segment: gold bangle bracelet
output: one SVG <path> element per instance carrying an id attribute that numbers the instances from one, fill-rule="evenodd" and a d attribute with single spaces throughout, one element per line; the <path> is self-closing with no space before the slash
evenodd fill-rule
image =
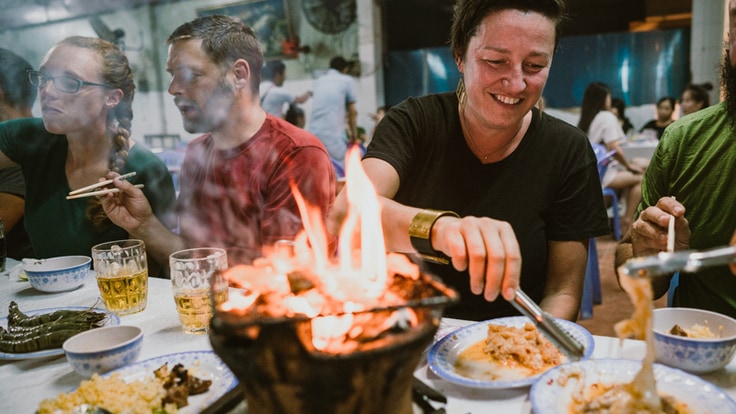
<path id="1" fill-rule="evenodd" d="M 451 216 L 459 218 L 458 214 L 452 211 L 444 211 L 428 209 L 424 209 L 419 212 L 413 217 L 408 231 L 410 238 L 411 244 L 423 259 L 437 263 L 448 264 L 450 260 L 446 255 L 441 252 L 434 249 L 431 243 L 431 235 L 432 229 L 435 223 L 440 217 L 447 216 Z"/>

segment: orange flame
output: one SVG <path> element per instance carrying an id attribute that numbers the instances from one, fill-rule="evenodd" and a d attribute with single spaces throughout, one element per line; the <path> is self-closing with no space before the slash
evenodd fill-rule
<path id="1" fill-rule="evenodd" d="M 255 305 L 263 291 L 280 295 L 277 303 L 278 311 L 290 316 L 301 314 L 311 318 L 312 340 L 314 347 L 319 350 L 345 351 L 345 345 L 338 340 L 353 331 L 357 322 L 354 313 L 375 308 L 382 304 L 398 304 L 398 298 L 387 295 L 388 267 L 407 277 L 415 279 L 419 278 L 419 268 L 402 255 L 386 255 L 381 219 L 381 207 L 374 187 L 361 166 L 359 149 L 353 146 L 346 155 L 346 193 L 348 204 L 347 214 L 339 233 L 338 255 L 330 258 L 327 233 L 320 208 L 309 205 L 292 182 L 292 191 L 299 209 L 304 229 L 293 241 L 274 247 L 274 255 L 251 266 L 236 266 L 227 272 L 243 290 L 231 292 L 229 302 L 222 306 L 222 310 L 244 310 Z M 295 272 L 319 278 L 320 292 L 308 289 L 298 295 L 291 294 L 289 275 Z M 401 311 L 395 317 L 407 319 Z"/>

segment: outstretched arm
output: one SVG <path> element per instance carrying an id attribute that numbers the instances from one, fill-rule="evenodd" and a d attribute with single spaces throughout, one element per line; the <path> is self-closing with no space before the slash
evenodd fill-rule
<path id="1" fill-rule="evenodd" d="M 508 223 L 485 217 L 464 217 L 442 216 L 434 222 L 430 235 L 431 247 L 450 257 L 452 265 L 459 271 L 469 270 L 471 291 L 476 294 L 483 294 L 486 300 L 493 301 L 501 294 L 507 300 L 512 300 L 519 285 L 521 264 L 520 249 L 513 230 Z M 382 209 L 382 224 L 387 251 L 414 252 L 409 235 L 409 228 L 415 216 L 424 210 L 419 208 L 402 205 L 392 200 L 399 186 L 399 178 L 397 173 L 387 162 L 369 157 L 362 162 L 363 167 L 381 197 Z M 335 235 L 347 212 L 346 188 L 339 195 L 328 219 L 328 228 Z"/>

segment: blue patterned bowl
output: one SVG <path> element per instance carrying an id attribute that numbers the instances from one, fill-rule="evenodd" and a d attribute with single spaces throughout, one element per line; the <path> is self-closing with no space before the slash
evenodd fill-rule
<path id="1" fill-rule="evenodd" d="M 33 262 L 24 264 L 24 270 L 32 287 L 43 292 L 61 292 L 73 290 L 83 285 L 85 280 L 89 273 L 91 258 L 86 256 L 63 256 L 54 258 L 34 260 Z"/>
<path id="2" fill-rule="evenodd" d="M 658 362 L 696 374 L 701 374 L 715 371 L 727 365 L 732 359 L 736 350 L 736 320 L 722 314 L 698 309 L 686 308 L 662 308 L 654 310 L 653 323 L 654 339 Z M 696 338 L 673 335 L 669 333 L 675 324 L 686 330 L 690 330 L 696 325 L 706 326 L 718 338 Z"/>
<path id="3" fill-rule="evenodd" d="M 74 370 L 82 376 L 88 378 L 96 373 L 101 374 L 130 364 L 136 361 L 140 353 L 143 337 L 141 328 L 134 326 L 118 325 L 92 329 L 78 334 L 68 339 L 62 344 L 68 361 Z"/>

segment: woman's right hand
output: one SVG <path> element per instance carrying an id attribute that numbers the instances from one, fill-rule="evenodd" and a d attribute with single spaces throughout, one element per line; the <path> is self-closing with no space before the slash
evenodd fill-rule
<path id="1" fill-rule="evenodd" d="M 494 301 L 501 294 L 508 301 L 513 300 L 516 290 L 520 285 L 521 257 L 520 248 L 513 229 L 509 223 L 485 217 L 477 217 L 469 216 L 460 218 L 445 216 L 437 220 L 432 229 L 432 246 L 452 258 L 452 265 L 459 271 L 468 270 L 470 275 L 470 287 L 473 294 L 483 294 L 486 301 Z"/>

